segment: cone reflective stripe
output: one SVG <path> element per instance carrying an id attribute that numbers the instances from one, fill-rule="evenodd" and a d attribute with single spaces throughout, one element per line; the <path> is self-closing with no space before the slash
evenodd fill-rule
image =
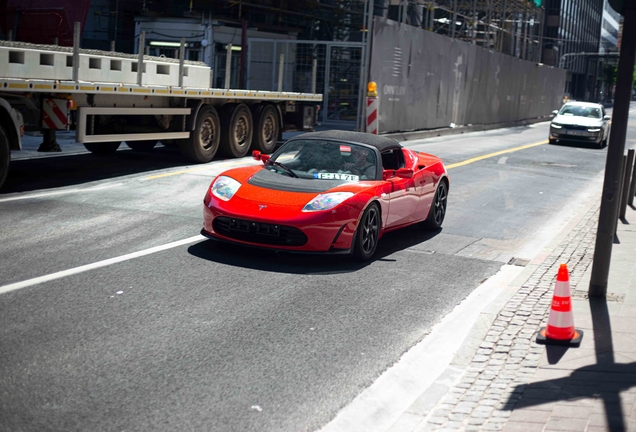
<path id="1" fill-rule="evenodd" d="M 568 270 L 566 264 L 561 264 L 557 275 L 557 279 L 547 325 L 545 328 L 541 328 L 537 337 L 537 343 L 552 343 L 563 344 L 579 346 L 583 332 L 574 328 L 574 323 Z"/>
<path id="2" fill-rule="evenodd" d="M 572 339 L 575 332 L 573 318 L 569 281 L 561 281 L 557 280 L 548 321 L 546 328 L 546 337 L 554 339 L 567 340 Z"/>

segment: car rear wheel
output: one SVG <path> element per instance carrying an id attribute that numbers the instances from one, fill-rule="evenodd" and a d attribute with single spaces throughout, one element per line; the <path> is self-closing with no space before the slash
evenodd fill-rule
<path id="1" fill-rule="evenodd" d="M 377 245 L 379 236 L 380 224 L 381 219 L 378 204 L 372 203 L 367 208 L 361 217 L 354 241 L 354 257 L 361 261 L 367 261 L 374 255 Z"/>
<path id="2" fill-rule="evenodd" d="M 424 227 L 432 230 L 441 228 L 446 213 L 447 201 L 448 187 L 445 181 L 441 180 L 437 188 L 436 193 L 427 218 L 424 222 Z"/>

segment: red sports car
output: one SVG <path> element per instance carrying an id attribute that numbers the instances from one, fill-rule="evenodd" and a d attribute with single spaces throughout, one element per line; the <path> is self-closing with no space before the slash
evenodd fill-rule
<path id="1" fill-rule="evenodd" d="M 428 229 L 438 229 L 442 224 L 446 211 L 449 182 L 447 171 L 439 157 L 406 149 L 393 139 L 365 133 L 342 131 L 326 131 L 303 134 L 289 140 L 270 156 L 254 151 L 253 158 L 263 161 L 263 165 L 237 168 L 226 171 L 213 180 L 204 198 L 204 227 L 201 233 L 208 238 L 270 249 L 297 252 L 353 254 L 359 260 L 368 260 L 373 256 L 379 240 L 385 232 L 421 222 Z"/>

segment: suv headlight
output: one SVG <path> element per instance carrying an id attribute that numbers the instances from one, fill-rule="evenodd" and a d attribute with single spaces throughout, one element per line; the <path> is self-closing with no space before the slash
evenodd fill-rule
<path id="1" fill-rule="evenodd" d="M 332 192 L 334 193 L 320 194 L 318 195 L 305 205 L 302 211 L 304 212 L 308 212 L 326 210 L 332 209 L 343 202 L 355 194 L 348 192 Z"/>
<path id="2" fill-rule="evenodd" d="M 588 132 L 598 132 L 602 129 L 600 128 L 588 128 Z"/>
<path id="3" fill-rule="evenodd" d="M 211 193 L 216 197 L 224 201 L 229 201 L 238 190 L 242 184 L 232 178 L 225 176 L 219 176 L 214 182 L 211 187 Z"/>
<path id="4" fill-rule="evenodd" d="M 553 128 L 560 129 L 562 128 L 562 125 L 554 123 L 551 123 L 551 127 Z"/>

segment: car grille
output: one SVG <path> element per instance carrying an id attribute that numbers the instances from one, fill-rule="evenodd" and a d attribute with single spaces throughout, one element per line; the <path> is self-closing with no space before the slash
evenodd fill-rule
<path id="1" fill-rule="evenodd" d="M 213 224 L 214 231 L 221 235 L 234 239 L 256 243 L 271 245 L 292 246 L 302 246 L 308 241 L 307 236 L 300 230 L 293 227 L 281 225 L 265 223 L 221 216 L 214 219 Z"/>
<path id="2" fill-rule="evenodd" d="M 590 127 L 588 126 L 570 125 L 562 125 L 564 129 L 577 130 L 588 131 L 586 130 Z"/>

